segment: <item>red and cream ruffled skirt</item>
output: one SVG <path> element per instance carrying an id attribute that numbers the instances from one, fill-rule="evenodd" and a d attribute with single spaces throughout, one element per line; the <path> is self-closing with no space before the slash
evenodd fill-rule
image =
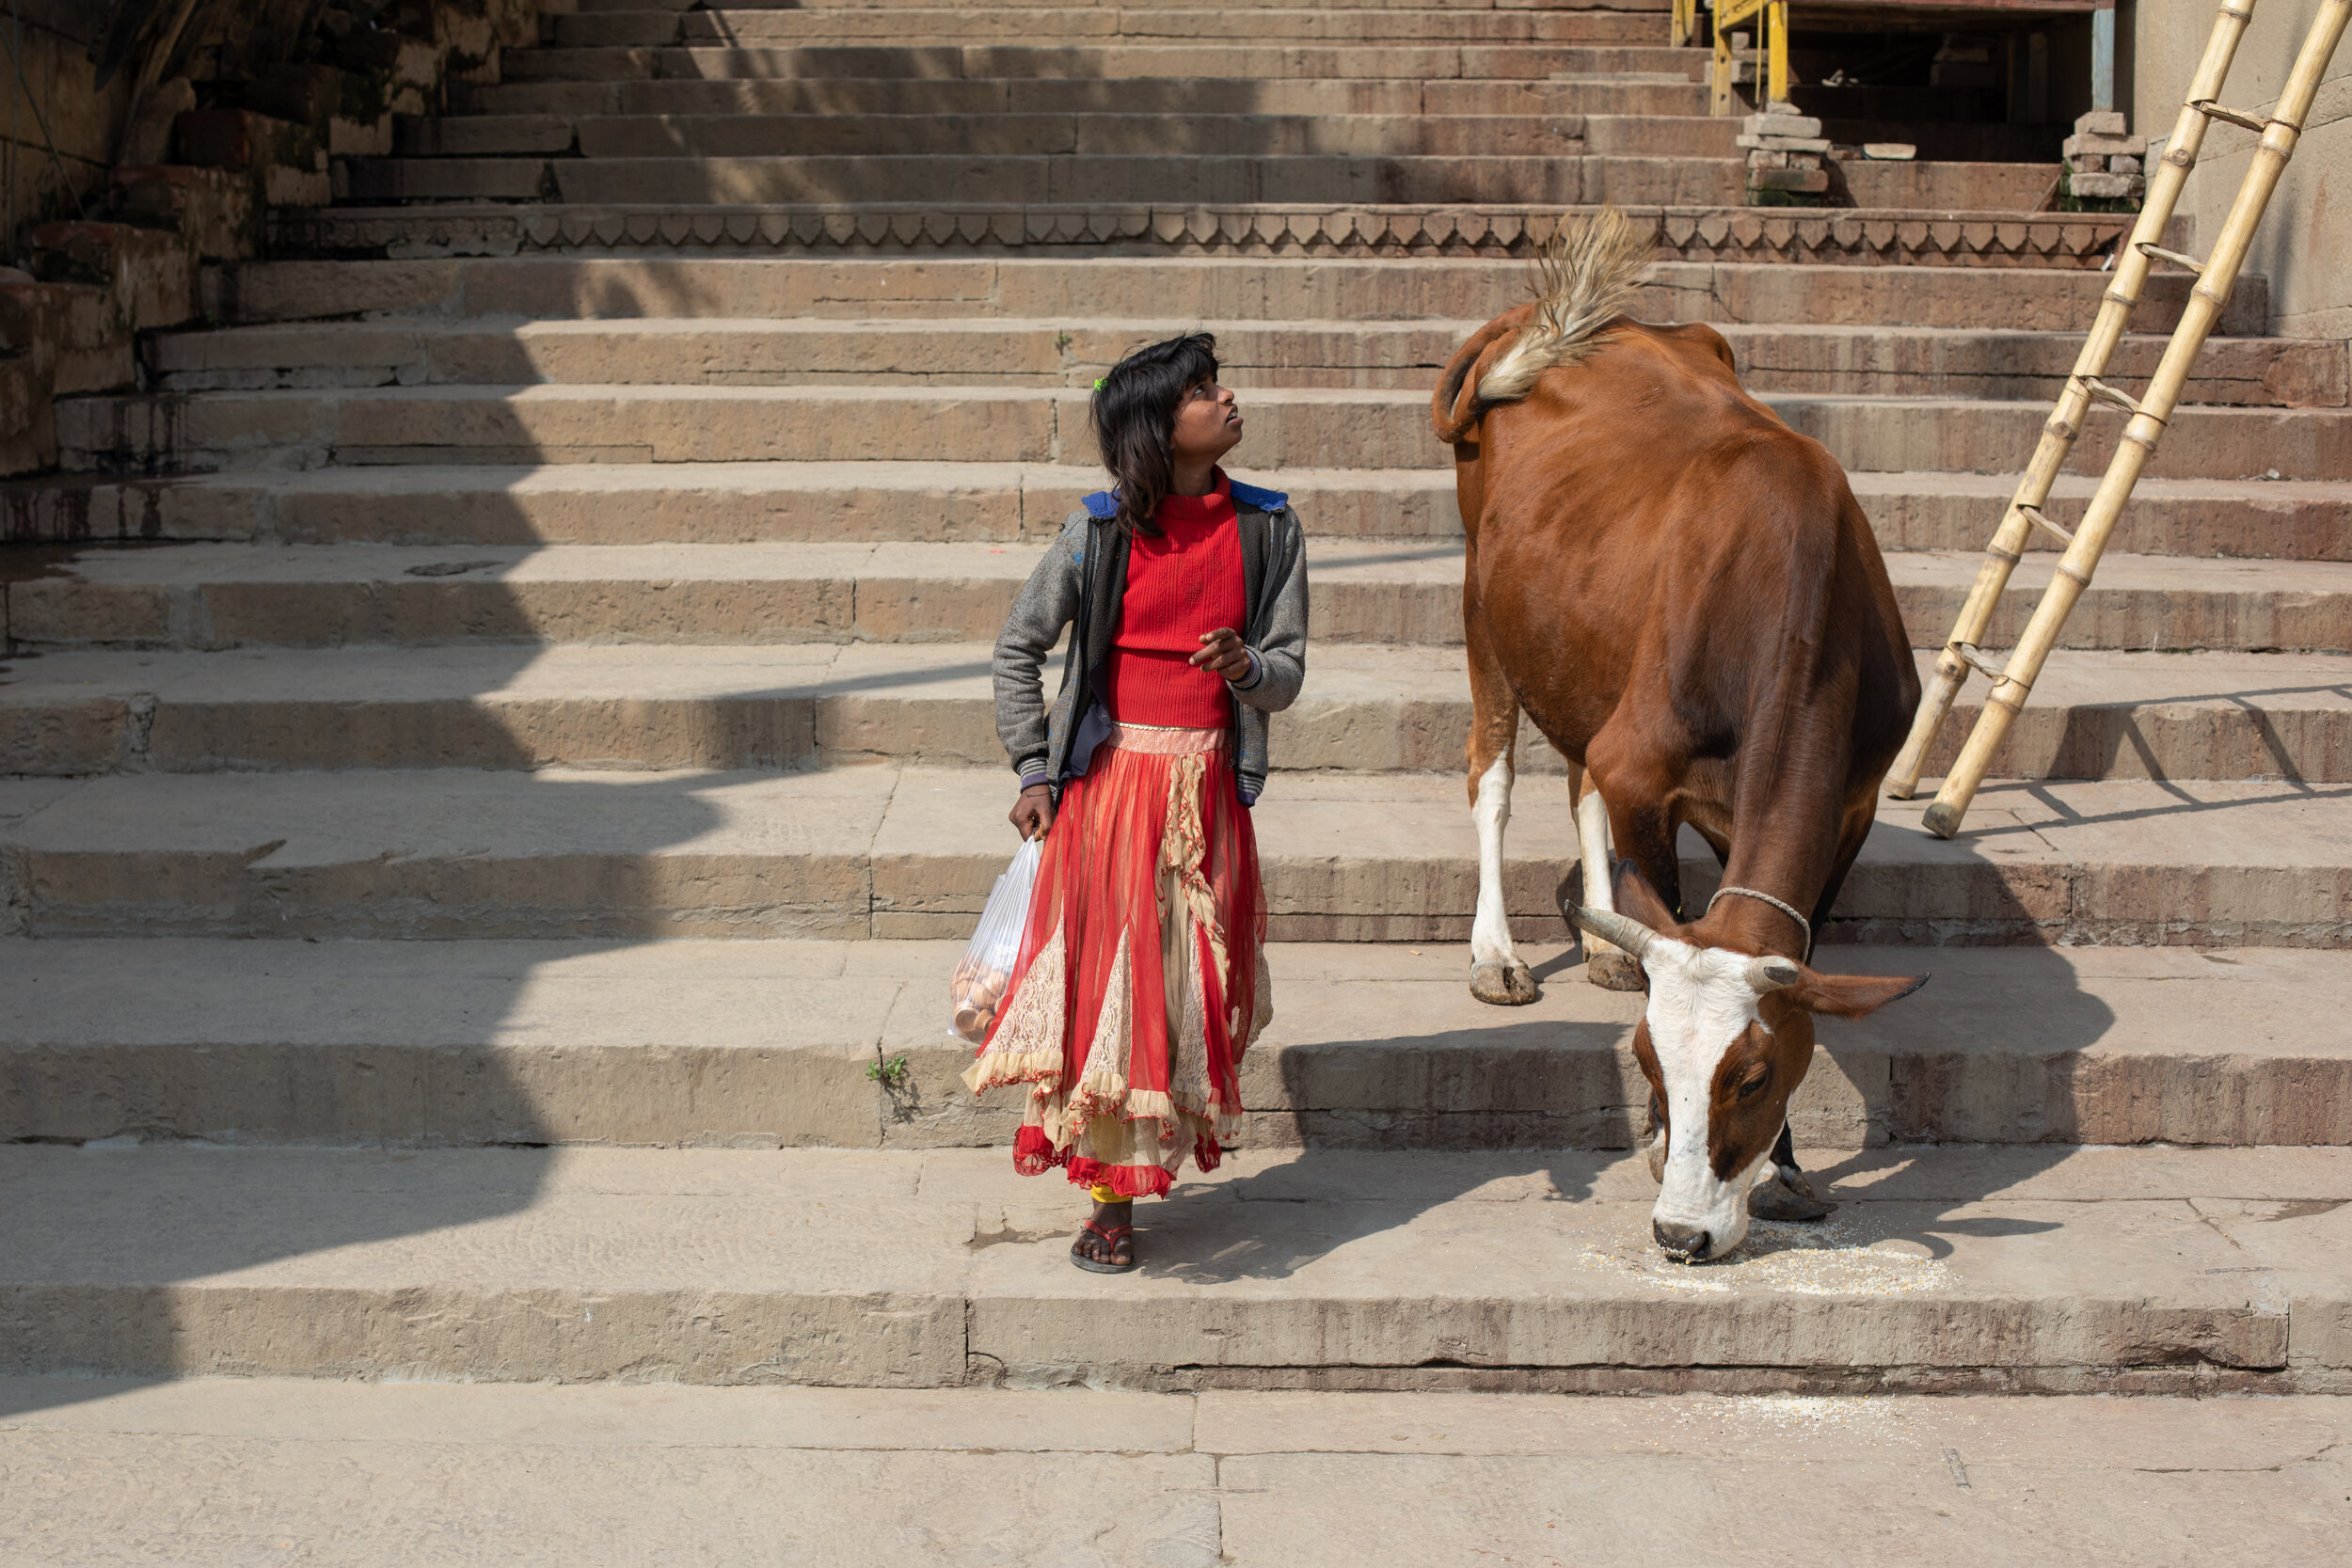
<path id="1" fill-rule="evenodd" d="M 1226 752 L 1228 732 L 1120 725 L 1094 752 L 1087 776 L 1070 781 L 1044 847 L 1026 927 L 1008 993 L 965 1083 L 976 1094 L 999 1085 L 1027 1085 L 1027 1103 L 1013 1157 L 1025 1175 L 1062 1165 L 1074 1183 L 1108 1185 L 1124 1196 L 1163 1196 L 1188 1153 L 1202 1170 L 1215 1169 L 1238 1117 L 1237 1062 L 1271 1017 L 1270 984 L 1262 955 L 1265 917 L 1254 835 Z"/>

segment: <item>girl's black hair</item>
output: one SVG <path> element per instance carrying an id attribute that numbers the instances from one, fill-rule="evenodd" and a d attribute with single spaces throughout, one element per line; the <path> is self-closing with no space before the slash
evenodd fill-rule
<path id="1" fill-rule="evenodd" d="M 1115 365 L 1097 386 L 1091 400 L 1091 420 L 1104 464 L 1117 481 L 1118 523 L 1129 532 L 1155 536 L 1162 532 L 1153 518 L 1173 483 L 1172 429 L 1180 404 L 1192 389 L 1218 376 L 1214 336 L 1204 332 L 1184 335 L 1138 349 Z"/>

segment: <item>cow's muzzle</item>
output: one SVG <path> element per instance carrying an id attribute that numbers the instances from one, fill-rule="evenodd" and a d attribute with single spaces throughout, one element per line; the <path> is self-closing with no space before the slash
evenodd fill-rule
<path id="1" fill-rule="evenodd" d="M 1712 1238 L 1706 1228 L 1661 1219 L 1653 1219 L 1653 1235 L 1660 1245 L 1669 1254 L 1686 1261 L 1698 1261 L 1708 1258 Z"/>

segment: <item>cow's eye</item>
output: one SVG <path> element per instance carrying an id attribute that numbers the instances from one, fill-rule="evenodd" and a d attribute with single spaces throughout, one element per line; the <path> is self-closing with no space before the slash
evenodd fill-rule
<path id="1" fill-rule="evenodd" d="M 1769 1066 L 1762 1066 L 1751 1072 L 1740 1085 L 1737 1092 L 1740 1099 L 1750 1100 L 1763 1092 L 1772 1081 L 1772 1072 Z"/>

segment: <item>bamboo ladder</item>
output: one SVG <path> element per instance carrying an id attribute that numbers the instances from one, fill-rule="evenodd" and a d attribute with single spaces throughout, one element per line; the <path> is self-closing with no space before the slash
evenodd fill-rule
<path id="1" fill-rule="evenodd" d="M 2255 0 L 2225 0 L 2161 164 L 2150 174 L 2144 204 L 2073 372 L 1995 534 L 1919 706 L 1910 738 L 1888 773 L 1885 789 L 1895 799 L 1912 798 L 1941 725 L 1972 668 L 1994 681 L 1974 728 L 1924 818 L 1938 837 L 1952 838 L 2107 545 L 2117 522 L 2177 404 L 2190 369 L 2228 299 L 2262 215 L 2293 151 L 2320 82 L 2352 13 L 2352 0 L 2323 0 L 2272 114 L 2262 118 L 2221 106 L 2217 98 Z M 2161 248 L 2159 242 L 2211 122 L 2217 119 L 2260 133 L 2260 142 L 2210 255 L 2202 262 Z M 2101 380 L 2154 260 L 2169 261 L 2200 276 L 2146 390 L 2137 400 Z M 2080 522 L 2071 533 L 2041 510 L 2093 403 L 2111 404 L 2130 415 L 2117 449 Z M 2065 544 L 2052 581 L 2005 665 L 1996 667 L 1979 647 L 2033 529 L 2042 530 Z"/>

